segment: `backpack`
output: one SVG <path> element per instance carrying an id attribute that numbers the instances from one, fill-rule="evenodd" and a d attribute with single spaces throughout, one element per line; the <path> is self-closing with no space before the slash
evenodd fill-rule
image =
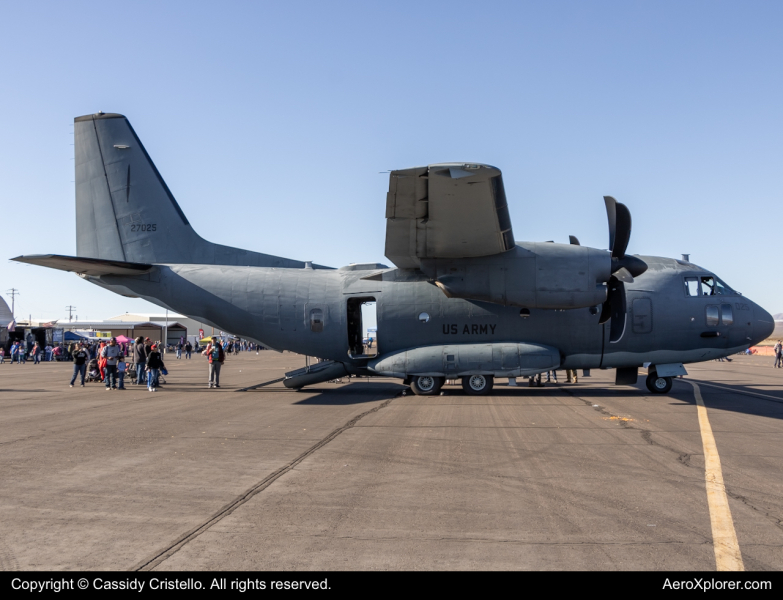
<path id="1" fill-rule="evenodd" d="M 222 349 L 218 346 L 213 346 L 213 347 L 210 354 L 210 362 L 220 362 L 221 355 L 222 353 Z"/>

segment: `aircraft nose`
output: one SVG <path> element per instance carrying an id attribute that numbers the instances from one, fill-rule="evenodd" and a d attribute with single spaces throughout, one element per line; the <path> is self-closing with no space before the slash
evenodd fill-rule
<path id="1" fill-rule="evenodd" d="M 775 328 L 775 324 L 773 316 L 754 302 L 753 307 L 754 318 L 751 333 L 753 344 L 756 344 L 768 338 L 772 335 Z"/>

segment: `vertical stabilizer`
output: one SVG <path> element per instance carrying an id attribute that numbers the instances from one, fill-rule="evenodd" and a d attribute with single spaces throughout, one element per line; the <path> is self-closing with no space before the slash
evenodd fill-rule
<path id="1" fill-rule="evenodd" d="M 100 113 L 75 118 L 76 220 L 77 256 L 142 263 L 178 263 L 239 265 L 273 267 L 304 268 L 304 262 L 213 244 L 200 237 L 193 229 L 127 119 L 121 114 Z"/>

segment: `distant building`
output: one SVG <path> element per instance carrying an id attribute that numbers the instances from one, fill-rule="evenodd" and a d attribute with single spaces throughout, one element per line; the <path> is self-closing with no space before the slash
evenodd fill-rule
<path id="1" fill-rule="evenodd" d="M 186 316 L 174 313 L 168 313 L 168 319 L 170 323 L 175 322 L 186 329 L 185 336 L 192 340 L 198 338 L 199 334 L 199 329 L 203 329 L 205 336 L 211 336 L 213 329 L 211 326 L 206 325 Z M 166 314 L 152 313 L 126 313 L 106 319 L 106 321 L 135 322 L 140 322 L 144 321 L 149 322 L 166 323 Z M 169 334 L 169 340 L 172 344 L 172 336 Z"/>
<path id="2" fill-rule="evenodd" d="M 57 325 L 67 331 L 71 331 L 81 336 L 91 338 L 108 338 L 122 335 L 134 339 L 140 336 L 145 338 L 149 337 L 153 341 L 161 341 L 166 334 L 167 344 L 175 344 L 187 335 L 186 327 L 177 320 L 171 319 L 167 321 L 149 321 L 145 320 L 133 321 L 119 321 L 115 320 L 99 321 L 76 321 L 60 323 Z"/>

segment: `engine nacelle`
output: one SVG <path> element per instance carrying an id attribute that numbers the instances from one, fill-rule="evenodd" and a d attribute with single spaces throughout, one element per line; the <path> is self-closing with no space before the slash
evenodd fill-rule
<path id="1" fill-rule="evenodd" d="M 530 308 L 555 309 L 569 309 L 599 305 L 607 299 L 606 283 L 611 275 L 611 256 L 609 252 L 584 246 L 549 243 L 524 243 L 507 252 L 487 257 L 460 259 L 421 259 L 421 268 L 448 297 L 467 299 Z"/>

